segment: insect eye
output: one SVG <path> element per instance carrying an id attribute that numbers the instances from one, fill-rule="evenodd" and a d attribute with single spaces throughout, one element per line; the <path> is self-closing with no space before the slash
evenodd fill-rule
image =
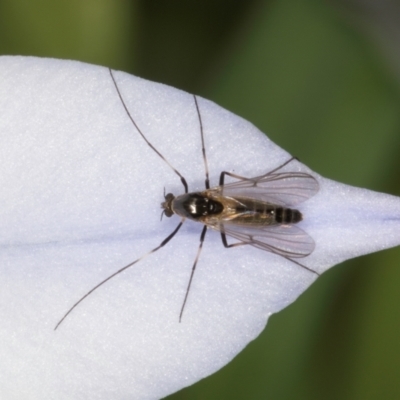
<path id="1" fill-rule="evenodd" d="M 173 214 L 174 213 L 170 210 L 166 209 L 163 211 L 163 214 L 167 217 L 171 217 Z"/>

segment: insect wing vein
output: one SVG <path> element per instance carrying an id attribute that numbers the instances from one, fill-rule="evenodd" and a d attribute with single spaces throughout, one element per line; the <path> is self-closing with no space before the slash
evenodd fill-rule
<path id="1" fill-rule="evenodd" d="M 226 222 L 218 229 L 223 231 L 227 235 L 236 239 L 245 244 L 248 244 L 257 248 L 264 250 L 289 258 L 301 258 L 307 256 L 312 253 L 315 247 L 315 242 L 307 233 L 300 228 L 294 225 L 282 225 L 262 227 L 247 226 Z"/>
<path id="2" fill-rule="evenodd" d="M 283 173 L 270 173 L 254 178 L 242 178 L 238 181 L 225 184 L 222 188 L 222 195 L 230 197 L 243 197 L 252 198 L 263 201 L 288 207 L 296 206 L 298 204 L 305 201 L 316 194 L 319 189 L 319 185 L 316 179 L 307 173 L 293 172 Z"/>

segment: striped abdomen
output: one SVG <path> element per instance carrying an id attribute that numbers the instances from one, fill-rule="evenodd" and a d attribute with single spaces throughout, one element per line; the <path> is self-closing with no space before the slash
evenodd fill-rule
<path id="1" fill-rule="evenodd" d="M 288 208 L 258 200 L 238 198 L 236 199 L 239 203 L 236 207 L 234 213 L 237 215 L 230 221 L 241 224 L 262 225 L 292 224 L 299 223 L 302 219 L 302 214 L 296 209 Z"/>

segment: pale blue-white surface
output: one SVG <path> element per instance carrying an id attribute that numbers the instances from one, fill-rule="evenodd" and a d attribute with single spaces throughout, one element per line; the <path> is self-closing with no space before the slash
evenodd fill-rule
<path id="1" fill-rule="evenodd" d="M 163 397 L 216 371 L 229 361 L 264 328 L 269 316 L 295 300 L 315 279 L 315 275 L 282 258 L 251 247 L 223 248 L 218 232 L 208 232 L 182 322 L 178 323 L 179 313 L 198 246 L 201 225 L 188 221 L 169 244 L 103 286 L 77 307 L 55 332 L 55 325 L 74 302 L 104 278 L 158 245 L 178 225 L 178 217 L 160 219 L 163 190 L 179 194 L 184 191 L 179 179 L 140 137 L 125 113 L 106 68 L 71 61 L 18 57 L 0 57 L 0 64 L 0 321 L 0 388 L 3 399 L 155 399 Z M 306 218 L 299 224 L 316 242 L 315 252 L 300 262 L 320 272 L 345 259 L 396 245 L 400 243 L 400 200 L 394 197 L 336 183 L 312 173 L 320 183 L 319 193 L 298 207 Z M 204 189 L 204 171 L 198 121 L 192 96 L 167 86 L 150 82 L 116 71 L 115 76 L 131 114 L 150 141 L 187 179 L 191 191 Z M 251 124 L 208 101 L 199 98 L 212 184 L 217 185 L 220 172 L 225 170 L 249 177 L 264 174 L 291 157 Z M 294 161 L 291 170 L 310 172 L 304 165 Z"/>

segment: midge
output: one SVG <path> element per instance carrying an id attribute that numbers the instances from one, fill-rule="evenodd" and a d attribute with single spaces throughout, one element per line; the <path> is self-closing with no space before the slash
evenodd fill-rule
<path id="1" fill-rule="evenodd" d="M 303 219 L 301 212 L 294 207 L 315 195 L 320 188 L 316 179 L 307 173 L 283 171 L 283 168 L 296 158 L 291 158 L 276 168 L 263 175 L 252 178 L 248 178 L 225 171 L 221 172 L 218 186 L 210 188 L 209 173 L 201 115 L 197 99 L 193 94 L 194 105 L 198 114 L 200 136 L 205 170 L 205 190 L 200 192 L 189 192 L 186 179 L 148 140 L 135 121 L 125 103 L 111 69 L 109 69 L 110 76 L 123 106 L 135 129 L 149 146 L 179 177 L 186 193 L 176 196 L 171 193 L 166 194 L 161 205 L 165 216 L 170 217 L 175 214 L 182 218 L 173 232 L 156 247 L 103 280 L 84 295 L 67 311 L 55 327 L 55 331 L 71 312 L 85 299 L 98 288 L 116 276 L 166 245 L 177 233 L 186 219 L 192 220 L 203 224 L 198 250 L 194 261 L 179 315 L 179 323 L 184 311 L 193 278 L 207 230 L 211 228 L 220 232 L 223 245 L 227 248 L 250 245 L 280 256 L 317 275 L 319 273 L 296 261 L 313 253 L 315 246 L 314 240 L 296 224 Z M 225 185 L 225 175 L 237 180 Z M 227 236 L 239 240 L 228 245 Z"/>

